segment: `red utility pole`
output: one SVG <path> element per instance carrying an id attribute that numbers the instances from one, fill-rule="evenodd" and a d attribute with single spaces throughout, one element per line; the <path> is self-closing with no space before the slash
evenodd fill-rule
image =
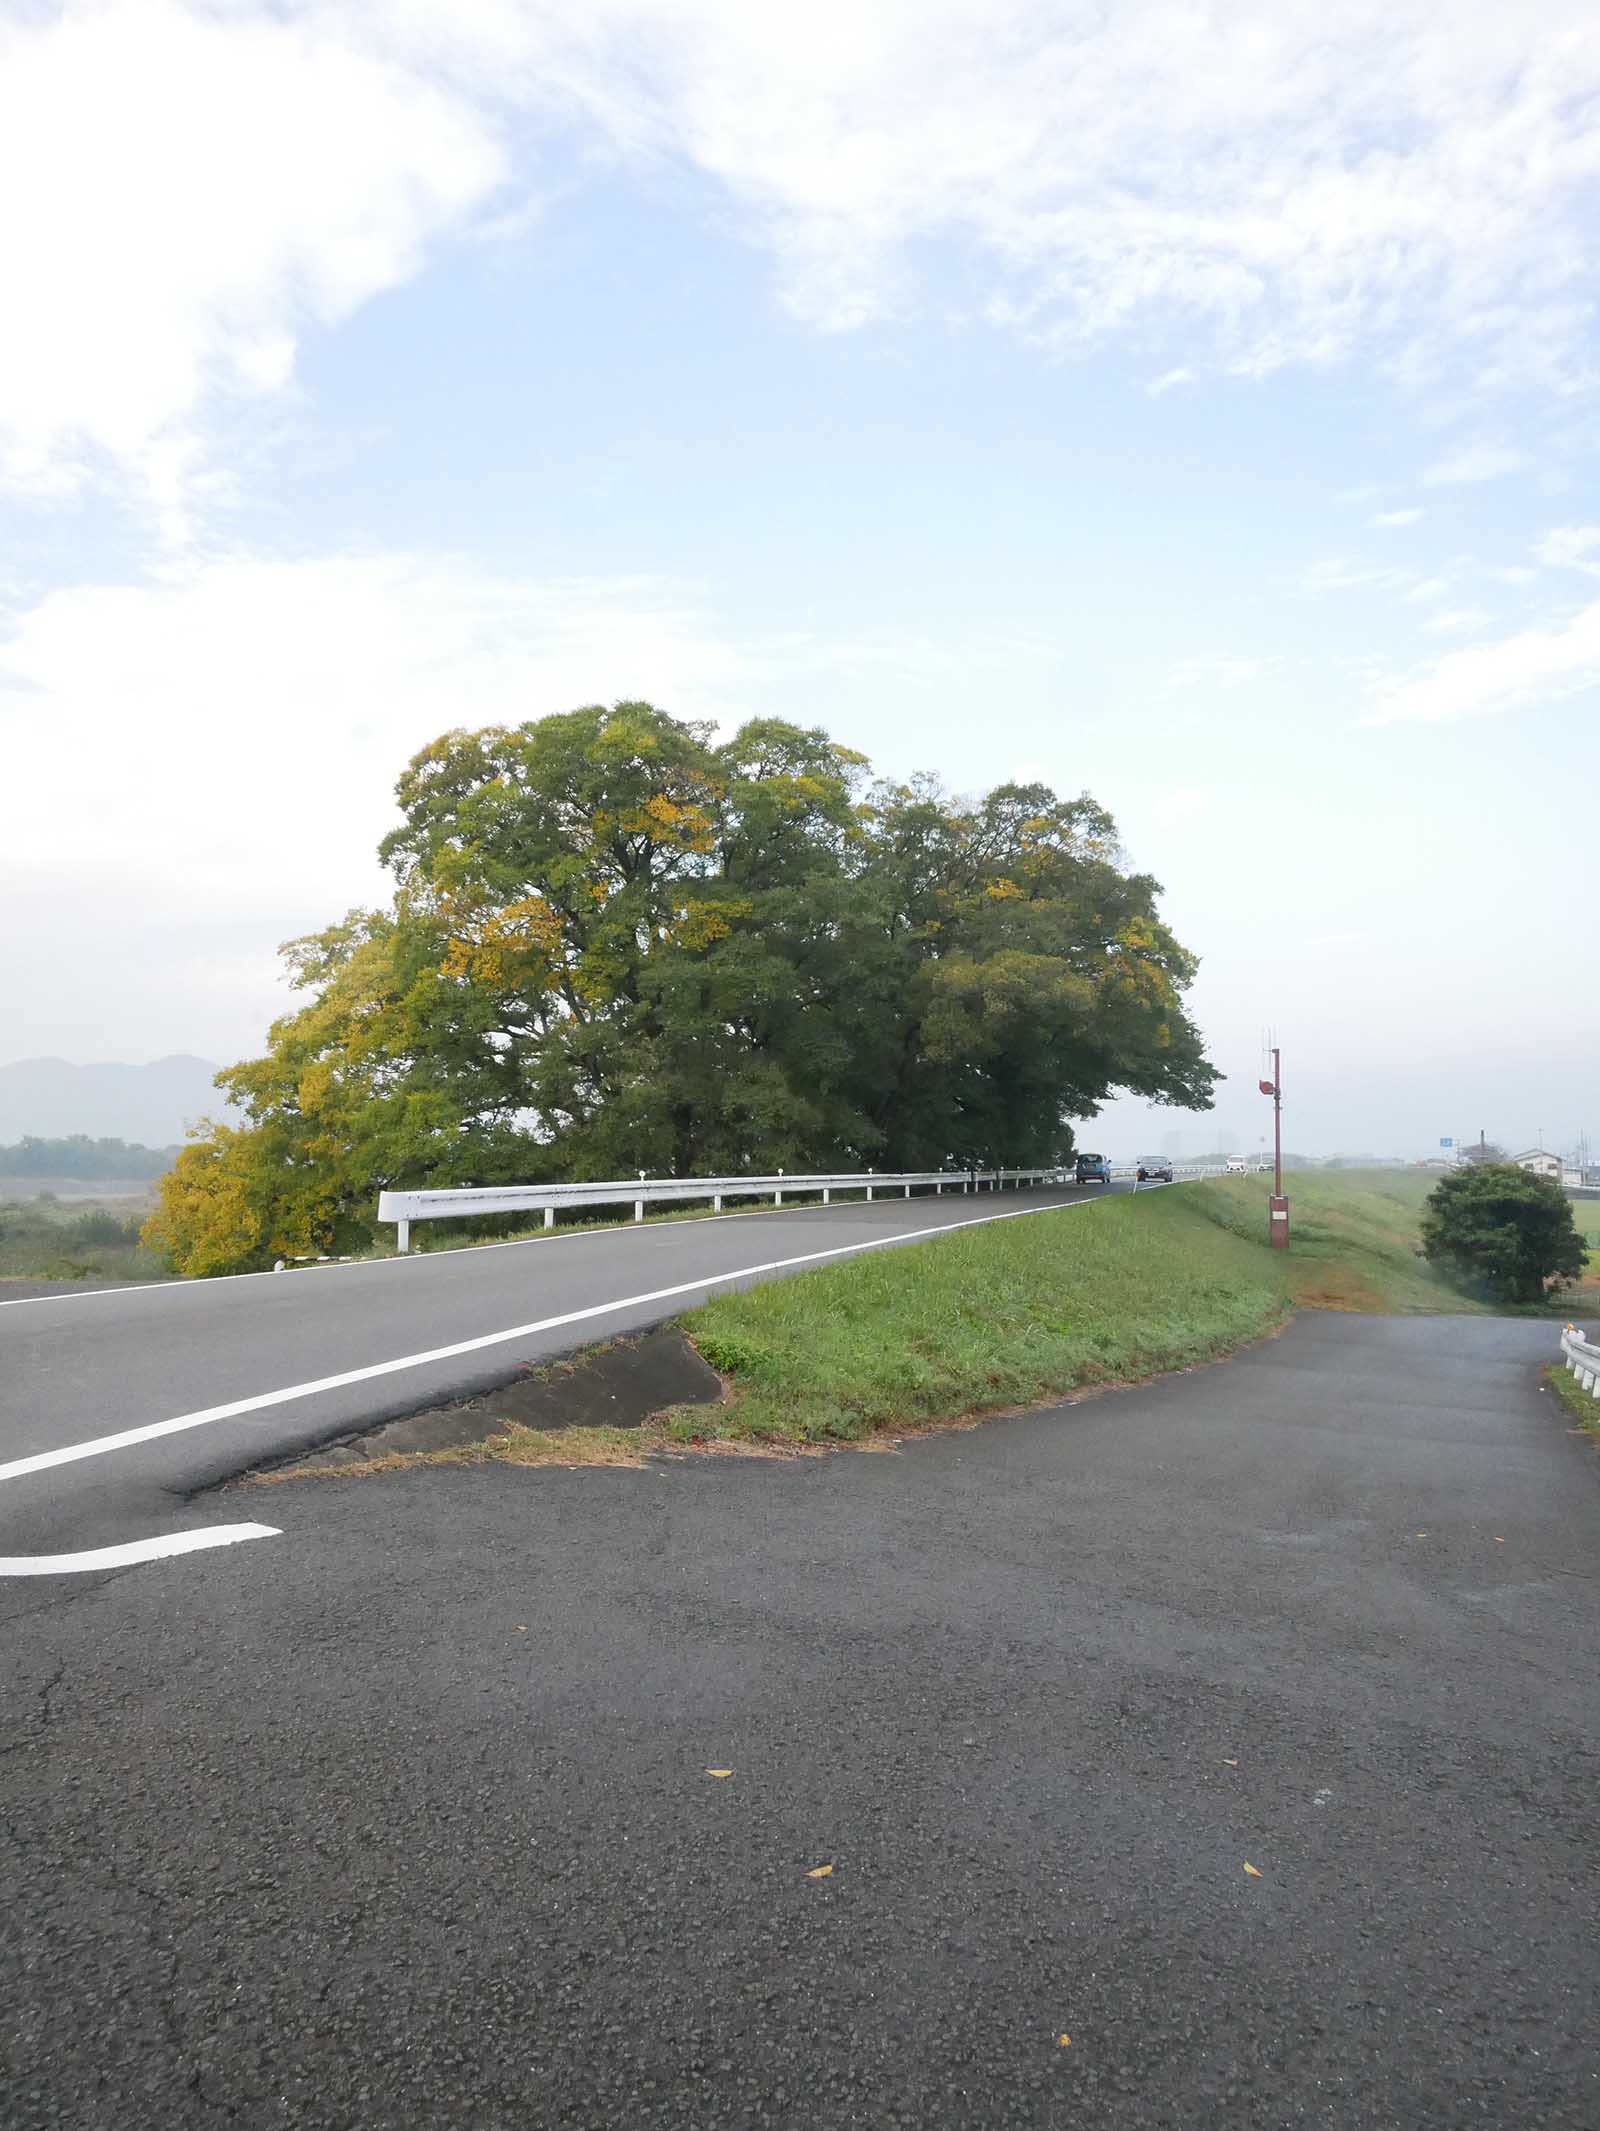
<path id="1" fill-rule="evenodd" d="M 1282 1099 L 1281 1080 L 1281 1049 L 1275 1045 L 1272 1049 L 1273 1075 L 1271 1080 L 1262 1079 L 1259 1083 L 1260 1092 L 1272 1096 L 1274 1104 L 1274 1191 L 1269 1203 L 1269 1242 L 1274 1247 L 1287 1248 L 1289 1240 L 1289 1223 L 1288 1202 L 1282 1187 L 1281 1114 Z"/>

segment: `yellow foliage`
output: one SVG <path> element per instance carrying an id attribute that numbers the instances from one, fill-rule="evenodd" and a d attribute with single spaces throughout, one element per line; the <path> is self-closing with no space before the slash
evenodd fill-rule
<path id="1" fill-rule="evenodd" d="M 317 1157 L 301 1166 L 289 1164 L 273 1134 L 261 1127 L 235 1128 L 206 1121 L 160 1182 L 157 1206 L 140 1233 L 147 1246 L 164 1251 L 181 1275 L 203 1277 L 254 1269 L 278 1257 L 310 1256 L 328 1247 L 332 1213 L 328 1197 L 336 1154 L 330 1142 L 311 1142 L 306 1152 Z"/>
<path id="2" fill-rule="evenodd" d="M 673 934 L 676 943 L 690 949 L 702 949 L 729 935 L 736 920 L 750 916 L 753 906 L 746 900 L 720 903 L 690 902 L 681 907 Z"/>
<path id="3" fill-rule="evenodd" d="M 1000 877 L 986 885 L 985 895 L 994 899 L 1021 899 L 1025 891 L 1014 881 L 1005 877 Z"/>
<path id="4" fill-rule="evenodd" d="M 157 1207 L 144 1224 L 140 1238 L 147 1246 L 165 1251 L 181 1273 L 198 1276 L 234 1270 L 251 1259 L 261 1248 L 263 1221 L 252 1199 L 248 1161 L 241 1159 L 243 1135 L 228 1126 L 212 1126 L 210 1137 L 187 1145 L 160 1181 Z"/>
<path id="5" fill-rule="evenodd" d="M 549 982 L 550 966 L 559 956 L 564 942 L 560 916 L 542 896 L 532 895 L 499 909 L 466 916 L 460 910 L 447 913 L 456 928 L 449 940 L 442 968 L 443 975 L 504 988 L 535 976 L 542 985 Z"/>

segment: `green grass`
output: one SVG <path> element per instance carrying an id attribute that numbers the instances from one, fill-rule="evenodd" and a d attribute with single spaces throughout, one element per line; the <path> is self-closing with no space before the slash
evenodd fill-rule
<path id="1" fill-rule="evenodd" d="M 715 1299 L 684 1320 L 698 1347 L 733 1382 L 733 1400 L 709 1418 L 703 1408 L 671 1417 L 668 1434 L 845 1441 L 1149 1375 L 1215 1358 L 1278 1324 L 1293 1306 L 1396 1312 L 1483 1313 L 1495 1307 L 1436 1272 L 1420 1255 L 1420 1221 L 1436 1176 L 1425 1171 L 1296 1171 L 1290 1181 L 1291 1247 L 1282 1253 L 1267 1245 L 1269 1181 L 1259 1176 L 1223 1178 L 980 1228 Z M 1548 1305 L 1555 1314 L 1571 1309 L 1571 1297 Z"/>
<path id="2" fill-rule="evenodd" d="M 724 1404 L 677 1409 L 636 1430 L 535 1431 L 505 1423 L 483 1445 L 393 1456 L 329 1476 L 489 1458 L 524 1464 L 633 1463 L 684 1446 L 798 1450 L 912 1431 L 1214 1360 L 1280 1325 L 1296 1305 L 1386 1311 L 1481 1312 L 1490 1306 L 1440 1277 L 1419 1257 L 1421 1208 L 1435 1178 L 1424 1171 L 1296 1172 L 1291 1180 L 1292 1246 L 1286 1253 L 1267 1246 L 1269 1181 L 1258 1176 L 1211 1180 L 1024 1215 L 861 1256 L 713 1300 L 682 1319 L 685 1330 L 729 1383 Z"/>
<path id="3" fill-rule="evenodd" d="M 1543 1380 L 1562 1407 L 1584 1428 L 1600 1437 L 1600 1401 L 1582 1388 L 1577 1379 L 1562 1363 L 1546 1367 L 1542 1373 Z"/>
<path id="4" fill-rule="evenodd" d="M 1376 1311 L 1474 1313 L 1490 1308 L 1422 1259 L 1420 1226 L 1427 1197 L 1439 1175 L 1419 1170 L 1293 1171 L 1284 1178 L 1290 1205 L 1290 1250 L 1284 1255 L 1291 1292 L 1301 1306 Z M 1194 1188 L 1195 1202 L 1218 1224 L 1252 1241 L 1267 1234 L 1270 1179 L 1253 1176 L 1210 1180 Z"/>
<path id="5" fill-rule="evenodd" d="M 1592 1255 L 1583 1282 L 1534 1305 L 1514 1307 L 1470 1288 L 1430 1265 L 1421 1255 L 1421 1224 L 1428 1195 L 1439 1180 L 1440 1171 L 1376 1170 L 1295 1171 L 1285 1177 L 1291 1217 L 1290 1281 L 1294 1300 L 1302 1306 L 1402 1312 L 1481 1313 L 1565 1317 L 1600 1304 L 1600 1202 L 1573 1202 L 1579 1228 L 1588 1235 Z M 1253 1177 L 1212 1180 L 1199 1187 L 1200 1203 L 1231 1231 L 1248 1236 L 1265 1233 L 1268 1180 Z"/>
<path id="6" fill-rule="evenodd" d="M 668 1437 L 738 1436 L 758 1440 L 844 1441 L 1044 1399 L 1067 1391 L 1139 1378 L 1215 1358 L 1281 1323 L 1289 1305 L 1286 1282 L 1272 1252 L 1205 1219 L 1193 1189 L 1116 1198 L 981 1226 L 714 1299 L 685 1318 L 685 1328 L 708 1359 L 732 1380 L 735 1395 L 722 1409 L 687 1409 L 668 1420 Z"/>
<path id="7" fill-rule="evenodd" d="M 137 1239 L 147 1208 L 124 1200 L 63 1202 L 49 1196 L 0 1202 L 0 1281 L 19 1278 L 102 1284 L 151 1281 L 171 1276 L 171 1269 L 163 1254 L 145 1249 Z"/>
<path id="8" fill-rule="evenodd" d="M 1575 1289 L 1569 1291 L 1563 1307 L 1566 1315 L 1575 1317 L 1600 1315 L 1600 1200 L 1572 1200 L 1572 1208 L 1576 1225 L 1587 1242 L 1590 1256 L 1586 1272 Z"/>

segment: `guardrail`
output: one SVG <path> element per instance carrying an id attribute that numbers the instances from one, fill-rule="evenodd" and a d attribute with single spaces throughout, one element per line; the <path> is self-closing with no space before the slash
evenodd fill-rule
<path id="1" fill-rule="evenodd" d="M 1590 1343 L 1579 1328 L 1569 1324 L 1564 1329 L 1561 1336 L 1561 1350 L 1568 1369 L 1577 1376 L 1581 1387 L 1600 1400 L 1600 1346 Z"/>
<path id="2" fill-rule="evenodd" d="M 377 1219 L 397 1223 L 397 1250 L 409 1251 L 411 1225 L 419 1220 L 543 1210 L 545 1228 L 553 1227 L 558 1210 L 633 1203 L 635 1221 L 643 1221 L 646 1205 L 677 1204 L 709 1199 L 718 1213 L 727 1198 L 771 1198 L 780 1206 L 787 1196 L 818 1195 L 826 1205 L 836 1190 L 864 1191 L 868 1201 L 877 1193 L 897 1192 L 908 1198 L 914 1188 L 931 1188 L 935 1194 L 1009 1188 L 1060 1179 L 1060 1168 L 945 1172 L 802 1174 L 705 1178 L 643 1178 L 572 1184 L 381 1191 Z"/>

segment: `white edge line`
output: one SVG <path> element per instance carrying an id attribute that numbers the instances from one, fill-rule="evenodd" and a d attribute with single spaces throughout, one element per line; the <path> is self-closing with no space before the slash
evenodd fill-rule
<path id="1" fill-rule="evenodd" d="M 828 1212 L 866 1201 L 837 1201 L 828 1207 L 817 1199 L 788 1206 L 755 1206 L 718 1213 L 657 1217 L 640 1224 L 626 1218 L 562 1233 L 556 1230 L 476 1245 L 459 1245 L 386 1257 L 341 1258 L 287 1266 L 287 1273 L 324 1273 L 392 1265 L 412 1265 L 484 1251 L 614 1239 L 620 1234 L 737 1220 L 784 1218 L 801 1213 Z M 141 1294 L 200 1294 L 240 1281 L 282 1278 L 273 1267 L 257 1272 L 127 1283 L 103 1290 L 78 1290 L 58 1295 L 0 1298 L 0 1308 L 52 1305 L 72 1301 Z M 884 1199 L 883 1204 L 905 1203 Z"/>
<path id="2" fill-rule="evenodd" d="M 94 1550 L 58 1555 L 0 1558 L 0 1578 L 66 1574 L 110 1570 L 263 1537 L 281 1535 L 278 1528 L 246 1522 L 139 1540 Z"/>
<path id="3" fill-rule="evenodd" d="M 1103 1202 L 1090 1200 L 1040 1207 L 1027 1207 L 738 1268 L 645 1293 L 624 1297 L 422 1352 L 388 1360 L 11 1461 L 0 1466 L 0 1482 L 13 1479 L 254 1412 L 630 1309 L 800 1266 L 918 1242 L 974 1226 L 1065 1210 Z"/>

